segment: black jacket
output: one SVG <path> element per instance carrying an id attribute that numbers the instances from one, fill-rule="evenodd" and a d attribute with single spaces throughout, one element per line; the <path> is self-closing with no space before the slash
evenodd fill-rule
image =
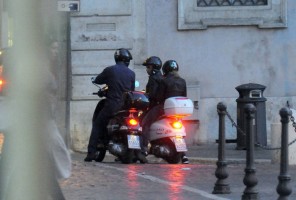
<path id="1" fill-rule="evenodd" d="M 135 87 L 135 73 L 130 69 L 123 63 L 117 63 L 116 65 L 110 66 L 104 69 L 103 72 L 98 75 L 93 82 L 97 84 L 104 84 L 108 85 L 107 100 L 115 101 L 117 102 L 122 101 L 122 97 L 124 92 L 130 91 L 134 91 Z"/>
<path id="2" fill-rule="evenodd" d="M 187 94 L 186 81 L 182 78 L 176 73 L 172 73 L 172 72 L 168 74 L 167 75 L 164 79 L 162 79 L 159 90 L 158 100 L 159 102 L 164 103 L 165 99 L 169 98 L 170 97 L 181 96 L 185 96 L 186 98 Z"/>
<path id="3" fill-rule="evenodd" d="M 148 82 L 146 86 L 146 93 L 149 99 L 150 108 L 158 104 L 157 96 L 159 95 L 159 86 L 163 78 L 162 73 L 158 70 L 156 71 L 155 69 L 155 73 L 149 76 Z"/>

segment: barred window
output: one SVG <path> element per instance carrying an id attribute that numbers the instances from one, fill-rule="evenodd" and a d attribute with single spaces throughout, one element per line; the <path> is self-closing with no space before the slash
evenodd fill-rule
<path id="1" fill-rule="evenodd" d="M 268 0 L 197 0 L 197 7 L 201 7 L 222 6 L 257 6 L 268 5 Z"/>
<path id="2" fill-rule="evenodd" d="M 178 30 L 206 29 L 213 26 L 256 26 L 259 28 L 286 28 L 288 24 L 287 23 L 287 0 L 178 0 Z"/>

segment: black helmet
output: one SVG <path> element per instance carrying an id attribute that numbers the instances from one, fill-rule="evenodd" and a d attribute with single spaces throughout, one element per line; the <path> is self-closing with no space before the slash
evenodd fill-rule
<path id="1" fill-rule="evenodd" d="M 117 49 L 114 54 L 114 58 L 116 63 L 122 61 L 120 62 L 125 62 L 123 63 L 127 64 L 128 67 L 130 60 L 132 60 L 132 56 L 130 52 L 127 49 L 123 48 L 119 48 L 121 49 Z"/>
<path id="2" fill-rule="evenodd" d="M 158 70 L 160 70 L 162 65 L 162 62 L 160 58 L 156 56 L 152 56 L 148 58 L 147 58 L 142 65 L 144 66 L 148 66 L 149 65 L 153 66 L 153 69 Z"/>
<path id="3" fill-rule="evenodd" d="M 177 62 L 174 60 L 167 60 L 164 64 L 162 68 L 163 74 L 166 75 L 167 75 L 167 73 L 174 71 L 178 71 L 179 69 Z"/>

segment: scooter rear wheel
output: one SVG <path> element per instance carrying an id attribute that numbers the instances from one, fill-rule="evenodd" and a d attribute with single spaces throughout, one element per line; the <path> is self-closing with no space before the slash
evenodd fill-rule
<path id="1" fill-rule="evenodd" d="M 181 152 L 177 152 L 175 146 L 175 144 L 171 141 L 169 141 L 167 145 L 170 150 L 171 154 L 170 152 L 170 156 L 166 157 L 165 161 L 166 160 L 169 164 L 176 164 L 180 162 L 181 160 L 182 154 Z"/>
<path id="2" fill-rule="evenodd" d="M 133 162 L 134 156 L 134 150 L 132 149 L 127 149 L 127 151 L 124 155 L 120 157 L 120 161 L 121 160 L 123 164 L 129 164 Z"/>
<path id="3" fill-rule="evenodd" d="M 177 153 L 167 158 L 166 161 L 170 164 L 177 164 L 181 161 L 181 157 L 183 155 L 179 152 L 177 152 Z"/>

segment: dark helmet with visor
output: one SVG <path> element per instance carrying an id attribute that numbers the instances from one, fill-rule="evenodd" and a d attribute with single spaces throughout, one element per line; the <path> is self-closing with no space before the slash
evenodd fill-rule
<path id="1" fill-rule="evenodd" d="M 179 70 L 179 67 L 176 61 L 174 60 L 167 60 L 164 64 L 162 68 L 163 74 L 166 75 L 170 72 L 177 71 Z"/>
<path id="2" fill-rule="evenodd" d="M 133 59 L 131 54 L 128 50 L 124 48 L 119 48 L 121 49 L 117 49 L 114 54 L 114 58 L 116 63 L 119 62 L 123 62 L 128 66 L 130 62 L 130 60 L 132 60 Z"/>

